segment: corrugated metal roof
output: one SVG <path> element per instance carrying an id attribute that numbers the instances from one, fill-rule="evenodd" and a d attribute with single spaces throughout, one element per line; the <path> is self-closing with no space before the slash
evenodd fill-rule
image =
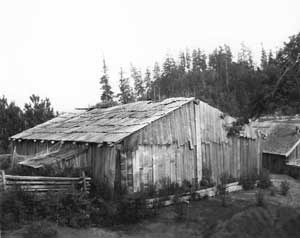
<path id="1" fill-rule="evenodd" d="M 108 108 L 95 109 L 78 113 L 66 114 L 57 117 L 44 123 L 15 135 L 10 138 L 14 139 L 37 140 L 66 141 L 71 141 L 97 143 L 115 143 L 146 126 L 152 122 L 158 119 L 188 103 L 194 101 L 194 98 L 170 98 L 160 102 L 144 101 L 140 101 Z"/>

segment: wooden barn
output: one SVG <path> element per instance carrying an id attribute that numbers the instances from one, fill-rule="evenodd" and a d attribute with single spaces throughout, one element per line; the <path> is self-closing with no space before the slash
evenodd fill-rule
<path id="1" fill-rule="evenodd" d="M 36 168 L 49 164 L 55 165 L 59 167 L 76 167 L 84 169 L 91 169 L 93 178 L 99 181 L 107 181 L 112 188 L 122 184 L 129 191 L 138 191 L 152 184 L 158 184 L 166 178 L 173 182 L 181 183 L 185 180 L 192 182 L 199 182 L 202 177 L 202 170 L 205 168 L 210 170 L 215 181 L 219 179 L 221 173 L 225 171 L 236 177 L 261 167 L 260 150 L 256 135 L 250 127 L 246 126 L 239 136 L 227 137 L 227 129 L 235 119 L 225 115 L 219 110 L 193 98 L 170 98 L 160 102 L 143 101 L 102 109 L 94 109 L 78 113 L 62 115 L 49 121 L 11 137 L 12 145 L 14 149 L 14 161 L 23 165 Z"/>
<path id="2" fill-rule="evenodd" d="M 296 117 L 269 117 L 267 118 L 263 118 L 258 121 L 253 123 L 253 127 L 261 131 L 265 135 L 265 139 L 262 142 L 262 165 L 269 170 L 274 173 L 289 173 L 288 169 L 289 170 L 300 170 L 300 118 Z"/>

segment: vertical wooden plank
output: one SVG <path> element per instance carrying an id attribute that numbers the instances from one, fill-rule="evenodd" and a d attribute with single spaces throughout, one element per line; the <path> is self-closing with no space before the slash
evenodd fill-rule
<path id="1" fill-rule="evenodd" d="M 202 164 L 202 168 L 206 168 L 207 166 L 206 151 L 205 147 L 205 143 L 201 143 L 201 152 Z"/>
<path id="2" fill-rule="evenodd" d="M 176 182 L 175 167 L 175 151 L 176 149 L 174 145 L 171 145 L 170 148 L 169 153 L 170 151 L 169 156 L 170 154 L 170 179 L 172 183 L 175 182 Z"/>
<path id="3" fill-rule="evenodd" d="M 139 190 L 139 171 L 137 155 L 137 151 L 136 151 L 132 153 L 133 157 L 132 156 L 132 161 L 133 177 L 133 191 L 136 192 Z"/>
<path id="4" fill-rule="evenodd" d="M 3 185 L 3 190 L 6 191 L 6 182 L 5 171 L 3 170 L 1 170 L 2 179 Z"/>
<path id="5" fill-rule="evenodd" d="M 241 163 L 240 148 L 240 138 L 236 138 L 236 150 L 237 166 L 237 176 L 240 177 L 241 175 Z"/>
<path id="6" fill-rule="evenodd" d="M 83 188 L 84 192 L 87 192 L 87 188 L 86 179 L 85 173 L 86 172 L 82 171 L 82 175 L 80 176 L 82 176 Z"/>
<path id="7" fill-rule="evenodd" d="M 256 141 L 257 155 L 256 153 L 257 161 L 257 172 L 259 172 L 262 168 L 262 158 L 261 143 L 261 138 L 258 134 Z"/>
<path id="8" fill-rule="evenodd" d="M 200 105 L 194 104 L 195 114 L 195 129 L 196 151 L 196 176 L 197 182 L 200 182 L 202 178 L 202 169 L 203 165 L 202 156 L 202 145 L 201 130 L 200 111 Z"/>
<path id="9" fill-rule="evenodd" d="M 157 181 L 157 170 L 156 159 L 157 147 L 158 146 L 154 145 L 152 147 L 152 174 L 153 184 L 155 185 Z"/>
<path id="10" fill-rule="evenodd" d="M 211 172 L 213 180 L 216 181 L 215 165 L 215 157 L 213 152 L 214 152 L 213 146 L 212 143 L 207 144 L 209 145 L 209 150 L 210 164 Z"/>

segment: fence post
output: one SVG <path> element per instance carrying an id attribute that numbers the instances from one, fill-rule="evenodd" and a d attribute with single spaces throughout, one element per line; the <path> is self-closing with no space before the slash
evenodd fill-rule
<path id="1" fill-rule="evenodd" d="M 82 176 L 83 184 L 83 188 L 84 192 L 87 192 L 86 178 L 85 173 L 86 172 L 82 171 Z"/>
<path id="2" fill-rule="evenodd" d="M 2 179 L 3 185 L 3 189 L 5 192 L 6 188 L 6 184 L 5 171 L 3 170 L 1 170 Z"/>

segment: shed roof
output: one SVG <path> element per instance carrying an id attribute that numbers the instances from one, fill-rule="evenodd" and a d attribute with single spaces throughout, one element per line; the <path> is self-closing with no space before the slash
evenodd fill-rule
<path id="1" fill-rule="evenodd" d="M 99 108 L 78 113 L 64 114 L 37 126 L 10 137 L 13 139 L 40 140 L 61 141 L 71 141 L 97 143 L 114 143 L 120 141 L 131 134 L 141 129 L 156 120 L 179 108 L 188 103 L 194 101 L 194 98 L 188 98 L 179 97 L 175 98 L 170 98 L 160 102 L 146 101 L 140 101 L 108 108 Z"/>
<path id="2" fill-rule="evenodd" d="M 271 132 L 267 137 L 263 144 L 263 151 L 264 153 L 277 154 L 285 156 L 289 156 L 290 154 L 300 142 L 300 134 L 296 131 L 296 127 L 297 125 L 289 123 L 285 123 L 281 124 L 278 124 L 274 126 Z"/>

